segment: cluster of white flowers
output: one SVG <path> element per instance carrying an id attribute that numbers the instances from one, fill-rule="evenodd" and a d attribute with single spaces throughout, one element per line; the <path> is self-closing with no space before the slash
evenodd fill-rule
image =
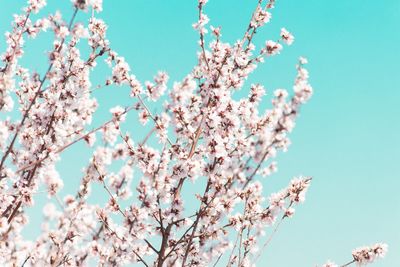
<path id="1" fill-rule="evenodd" d="M 144 83 L 147 91 L 147 96 L 154 101 L 158 100 L 165 92 L 167 89 L 167 83 L 169 79 L 169 76 L 164 72 L 159 72 L 154 78 L 154 83 L 148 81 Z"/>
<path id="2" fill-rule="evenodd" d="M 250 22 L 251 27 L 256 28 L 260 27 L 269 22 L 271 18 L 271 13 L 270 13 L 265 9 L 260 6 L 258 6 L 252 18 L 251 23 Z"/>
<path id="3" fill-rule="evenodd" d="M 270 21 L 275 2 L 259 0 L 243 37 L 233 44 L 222 42 L 222 28 L 208 27 L 209 18 L 203 13 L 207 0 L 198 0 L 199 17 L 193 26 L 199 33 L 198 64 L 180 81 L 170 87 L 167 72 L 158 72 L 150 82 L 139 83 L 128 62 L 113 49 L 107 37 L 107 24 L 93 13 L 87 24 L 75 22 L 78 12 L 102 11 L 102 0 L 72 0 L 74 11 L 70 20 L 65 21 L 60 12 L 40 17 L 40 11 L 47 3 L 43 0 L 29 0 L 23 15 L 15 15 L 11 31 L 6 34 L 7 50 L 1 55 L 0 82 L 0 260 L 1 266 L 89 266 L 95 262 L 101 266 L 123 266 L 138 262 L 148 266 L 214 266 L 228 254 L 227 265 L 252 266 L 262 250 L 258 245 L 263 238 L 266 227 L 277 227 L 295 214 L 294 206 L 304 202 L 311 177 L 296 177 L 282 190 L 265 198 L 259 177 L 272 175 L 278 168 L 274 159 L 278 152 L 287 150 L 290 144 L 289 134 L 293 129 L 301 106 L 308 101 L 313 92 L 305 66 L 307 60 L 300 57 L 292 92 L 282 89 L 269 92 L 260 84 L 247 85 L 246 80 L 262 61 L 282 52 L 283 46 L 292 44 L 294 37 L 283 27 L 277 41 L 268 40 L 258 51 L 253 43 L 257 30 Z M 116 106 L 110 109 L 110 119 L 93 128 L 92 120 L 98 105 L 91 76 L 99 60 L 105 60 L 110 72 L 102 82 L 105 90 L 113 86 L 126 87 L 132 103 L 126 107 Z M 72 192 L 60 192 L 68 178 L 58 171 L 62 152 L 82 140 L 88 144 L 92 152 L 83 171 L 79 186 Z M 43 31 L 51 31 L 55 37 L 48 55 L 49 65 L 45 73 L 39 74 L 24 67 L 20 61 L 27 36 L 36 37 Z M 42 232 L 35 240 L 27 240 L 22 231 L 30 227 L 26 207 L 36 205 L 35 196 L 44 189 L 50 200 L 43 208 Z M 368 263 L 385 254 L 386 246 L 380 244 L 367 248 L 362 248 L 353 252 L 354 263 Z M 148 132 L 144 138 L 137 140 L 137 133 L 125 132 L 126 116 L 137 111 L 138 120 Z M 264 111 L 259 105 L 270 95 L 272 106 Z M 94 194 L 106 199 L 106 204 L 92 202 Z M 156 114 L 148 104 L 149 100 L 160 104 Z M 199 204 L 195 211 L 185 204 L 190 201 Z M 30 13 L 38 13 L 40 18 L 32 22 Z M 336 266 L 328 262 L 325 267 Z"/>
<path id="4" fill-rule="evenodd" d="M 102 4 L 103 0 L 72 0 L 72 2 L 74 5 L 76 7 L 83 10 L 87 10 L 89 8 L 93 8 L 94 11 L 101 12 L 102 10 Z"/>
<path id="5" fill-rule="evenodd" d="M 354 259 L 357 263 L 361 265 L 365 265 L 373 262 L 378 258 L 382 258 L 386 255 L 387 251 L 387 244 L 381 243 L 377 243 L 377 244 L 367 247 L 368 246 L 358 248 L 354 250 L 352 254 Z"/>
<path id="6" fill-rule="evenodd" d="M 266 51 L 267 55 L 274 55 L 279 54 L 283 47 L 282 46 L 282 45 L 276 42 L 270 40 L 266 42 Z"/>
<path id="7" fill-rule="evenodd" d="M 341 267 L 348 266 L 353 263 L 354 263 L 358 266 L 362 266 L 370 264 L 374 262 L 379 258 L 383 258 L 386 254 L 388 249 L 388 245 L 384 243 L 378 243 L 371 246 L 366 246 L 355 249 L 352 253 L 353 258 L 354 259 L 349 262 L 343 265 L 341 265 Z M 340 266 L 331 261 L 329 261 L 323 265 L 321 266 L 324 267 L 338 267 Z"/>
<path id="8" fill-rule="evenodd" d="M 28 4 L 28 10 L 32 10 L 34 13 L 38 13 L 40 10 L 41 9 L 45 6 L 46 6 L 46 0 L 29 0 L 28 2 L 29 6 Z"/>

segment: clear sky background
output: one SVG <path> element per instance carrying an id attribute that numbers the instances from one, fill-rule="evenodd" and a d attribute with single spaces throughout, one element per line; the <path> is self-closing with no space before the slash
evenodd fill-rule
<path id="1" fill-rule="evenodd" d="M 278 0 L 274 10 L 272 22 L 261 30 L 256 37 L 256 44 L 262 45 L 266 39 L 277 40 L 281 26 L 285 27 L 295 35 L 294 45 L 284 48 L 282 54 L 269 60 L 254 72 L 249 81 L 263 83 L 270 93 L 277 88 L 286 88 L 291 90 L 298 56 L 306 56 L 309 60 L 310 81 L 315 91 L 313 98 L 302 110 L 297 126 L 291 136 L 293 143 L 288 152 L 279 156 L 279 171 L 265 182 L 266 194 L 286 186 L 291 177 L 303 174 L 315 177 L 305 203 L 297 208 L 295 216 L 284 223 L 259 262 L 259 266 L 288 267 L 321 265 L 329 258 L 340 264 L 351 260 L 351 250 L 356 247 L 382 241 L 389 243 L 389 252 L 386 258 L 376 263 L 376 267 L 400 267 L 400 132 L 400 0 L 371 1 L 359 0 L 340 0 L 336 1 L 318 0 Z M 159 70 L 168 71 L 172 81 L 181 79 L 188 74 L 196 62 L 197 41 L 198 37 L 190 25 L 197 19 L 196 0 L 104 0 L 104 12 L 99 15 L 109 24 L 108 36 L 114 49 L 126 58 L 134 72 L 141 81 L 149 79 Z M 210 25 L 222 26 L 223 41 L 233 42 L 242 36 L 257 0 L 210 0 L 205 9 L 211 20 Z M 77 189 L 81 169 L 87 161 L 90 151 L 82 144 L 64 153 L 59 168 L 65 183 L 65 192 Z M 126 105 L 133 101 L 127 97 L 129 89 L 115 88 L 95 93 L 101 105 L 93 125 L 97 125 L 109 118 L 106 111 L 117 104 Z M 40 39 L 28 42 L 24 64 L 43 73 L 46 67 L 46 57 L 44 51 L 49 48 L 50 35 L 44 35 Z M 0 33 L 10 29 L 11 14 L 19 12 L 25 1 L 0 0 Z M 68 19 L 72 11 L 69 0 L 47 0 L 51 4 L 42 13 L 60 9 Z M 33 237 L 39 226 L 38 208 L 31 211 L 34 229 L 26 234 Z M 133 124 L 128 127 L 139 136 L 144 132 Z M 39 206 L 49 200 L 39 196 L 37 202 Z M 77 19 L 86 22 L 87 14 L 80 14 Z M 4 37 L 0 43 L 1 51 L 5 48 Z"/>

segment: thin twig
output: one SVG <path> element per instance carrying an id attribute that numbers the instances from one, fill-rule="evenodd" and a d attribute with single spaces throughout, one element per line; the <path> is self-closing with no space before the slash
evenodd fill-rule
<path id="1" fill-rule="evenodd" d="M 345 264 L 340 266 L 341 267 L 346 267 L 356 262 L 356 261 L 354 258 L 353 260 Z"/>

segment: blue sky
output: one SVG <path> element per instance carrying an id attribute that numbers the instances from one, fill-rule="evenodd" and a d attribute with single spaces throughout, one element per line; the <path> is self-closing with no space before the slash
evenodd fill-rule
<path id="1" fill-rule="evenodd" d="M 279 156 L 279 171 L 265 183 L 266 193 L 284 187 L 293 176 L 304 174 L 315 177 L 305 203 L 298 207 L 294 218 L 284 224 L 259 262 L 261 266 L 313 266 L 324 263 L 329 258 L 341 264 L 351 259 L 351 250 L 358 246 L 384 241 L 390 245 L 387 258 L 376 263 L 376 267 L 400 266 L 400 203 L 398 191 L 400 187 L 400 24 L 400 0 L 372 1 L 359 0 L 335 1 L 313 0 L 301 1 L 279 0 L 273 12 L 272 22 L 262 29 L 256 36 L 256 44 L 261 45 L 268 39 L 276 40 L 281 27 L 285 27 L 295 35 L 295 41 L 293 45 L 284 49 L 281 54 L 262 65 L 250 77 L 249 82 L 263 83 L 269 92 L 277 88 L 291 88 L 295 73 L 295 66 L 298 56 L 306 56 L 310 62 L 308 67 L 315 93 L 310 102 L 303 108 L 295 129 L 291 136 L 293 143 L 288 152 Z M 166 70 L 173 80 L 179 80 L 189 73 L 196 61 L 197 35 L 191 27 L 197 16 L 196 1 L 180 0 L 122 0 L 114 1 L 104 0 L 104 12 L 99 15 L 109 24 L 108 36 L 114 49 L 124 56 L 140 80 L 150 79 L 159 70 Z M 242 36 L 256 2 L 255 0 L 210 0 L 205 9 L 213 26 L 222 26 L 223 41 L 233 42 Z M 83 160 L 90 152 L 82 145 L 63 153 L 64 162 L 59 167 L 65 180 L 66 189 L 76 188 Z M 51 36 L 44 35 L 40 40 L 30 41 L 31 47 L 27 48 L 24 63 L 39 71 L 46 69 L 46 58 L 44 52 L 48 47 L 46 42 Z M 97 94 L 101 106 L 95 124 L 105 120 L 106 112 L 112 105 L 129 103 L 126 89 L 114 87 L 113 91 L 102 91 Z M 25 1 L 0 0 L 0 33 L 10 29 L 12 14 L 18 12 Z M 59 8 L 67 19 L 72 12 L 69 1 L 48 0 L 50 5 L 43 13 Z M 80 14 L 78 20 L 85 21 L 88 15 Z M 0 43 L 0 49 L 4 50 L 4 37 Z M 38 200 L 39 204 L 46 201 L 46 197 Z M 133 126 L 133 131 L 142 132 Z"/>

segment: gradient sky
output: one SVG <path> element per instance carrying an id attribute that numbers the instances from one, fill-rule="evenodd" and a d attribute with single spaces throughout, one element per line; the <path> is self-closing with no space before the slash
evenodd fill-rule
<path id="1" fill-rule="evenodd" d="M 292 145 L 287 152 L 279 156 L 279 171 L 265 182 L 266 194 L 286 186 L 291 177 L 298 175 L 310 175 L 314 178 L 305 203 L 297 208 L 295 216 L 284 223 L 259 262 L 259 266 L 285 267 L 322 265 L 329 258 L 340 264 L 351 260 L 351 250 L 356 247 L 382 241 L 389 243 L 389 252 L 386 258 L 372 265 L 378 267 L 400 267 L 400 155 L 400 0 L 375 1 L 355 0 L 328 1 L 324 0 L 278 0 L 273 13 L 273 20 L 256 35 L 256 44 L 263 44 L 266 39 L 277 39 L 281 27 L 285 27 L 295 35 L 295 41 L 293 45 L 284 49 L 281 54 L 262 65 L 251 75 L 249 82 L 263 83 L 269 92 L 277 88 L 286 88 L 291 90 L 298 56 L 306 56 L 310 62 L 308 67 L 315 93 L 310 102 L 303 108 L 295 129 L 291 135 Z M 114 49 L 126 58 L 134 72 L 141 81 L 149 79 L 159 70 L 168 71 L 172 81 L 181 79 L 189 73 L 196 61 L 197 41 L 198 37 L 190 25 L 197 19 L 196 0 L 104 0 L 104 12 L 99 15 L 109 24 L 108 36 Z M 223 41 L 233 42 L 242 36 L 257 0 L 210 0 L 205 9 L 211 20 L 210 25 L 222 26 Z M 65 185 L 64 193 L 75 189 L 79 182 L 80 170 L 86 162 L 90 151 L 81 143 L 77 148 L 66 151 L 59 166 Z M 127 105 L 131 100 L 127 97 L 127 89 L 115 88 L 95 93 L 101 105 L 93 125 L 97 125 L 108 118 L 107 110 L 116 104 Z M 46 58 L 44 51 L 50 47 L 46 42 L 52 36 L 45 35 L 37 40 L 29 41 L 23 63 L 42 73 L 46 67 Z M 12 14 L 18 12 L 25 1 L 0 0 L 0 33 L 9 30 Z M 42 13 L 60 9 L 67 19 L 72 11 L 69 0 L 48 0 L 49 6 Z M 128 127 L 139 136 L 144 132 L 134 125 Z M 38 206 L 49 200 L 44 196 L 37 199 Z M 39 220 L 38 209 L 28 211 Z M 78 20 L 85 21 L 88 14 L 79 14 Z M 4 37 L 0 43 L 1 52 L 5 48 Z"/>

